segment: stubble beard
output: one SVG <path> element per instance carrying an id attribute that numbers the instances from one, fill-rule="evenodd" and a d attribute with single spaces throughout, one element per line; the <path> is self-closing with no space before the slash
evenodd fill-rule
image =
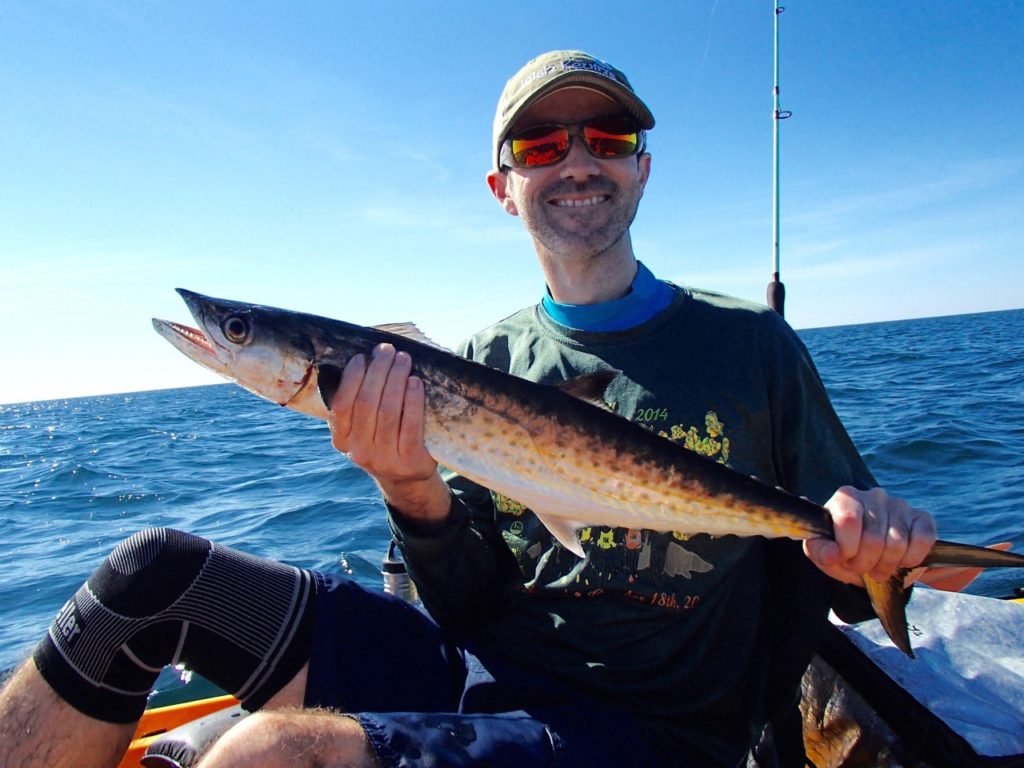
<path id="1" fill-rule="evenodd" d="M 519 206 L 520 216 L 536 244 L 552 255 L 558 257 L 586 260 L 598 258 L 612 249 L 626 238 L 637 212 L 640 196 L 634 191 L 631 196 L 623 196 L 620 186 L 605 176 L 582 184 L 571 181 L 559 181 L 542 190 L 536 204 Z M 554 206 L 544 201 L 563 194 L 589 195 L 608 195 L 610 199 L 597 205 L 577 208 L 563 208 Z"/>

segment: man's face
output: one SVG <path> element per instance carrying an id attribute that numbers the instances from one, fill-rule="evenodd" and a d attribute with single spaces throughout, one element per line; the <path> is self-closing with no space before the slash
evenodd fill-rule
<path id="1" fill-rule="evenodd" d="M 509 213 L 520 216 L 538 248 L 556 256 L 587 259 L 602 255 L 624 241 L 628 245 L 627 235 L 649 174 L 650 156 L 646 154 L 611 160 L 594 158 L 576 136 L 567 156 L 555 165 L 532 168 L 513 168 L 504 173 L 492 173 L 488 180 L 495 195 Z M 622 114 L 624 110 L 617 103 L 597 92 L 582 88 L 563 88 L 540 100 L 521 116 L 512 133 L 534 126 L 555 123 L 579 123 L 589 119 Z"/>

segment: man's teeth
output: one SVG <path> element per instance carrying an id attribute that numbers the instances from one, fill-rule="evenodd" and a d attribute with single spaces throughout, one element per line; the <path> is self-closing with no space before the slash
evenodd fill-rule
<path id="1" fill-rule="evenodd" d="M 571 200 L 567 199 L 559 199 L 555 201 L 555 205 L 559 207 L 575 207 L 573 208 L 584 207 L 599 204 L 607 199 L 606 196 L 600 195 L 596 195 L 589 198 L 583 199 L 575 199 Z"/>

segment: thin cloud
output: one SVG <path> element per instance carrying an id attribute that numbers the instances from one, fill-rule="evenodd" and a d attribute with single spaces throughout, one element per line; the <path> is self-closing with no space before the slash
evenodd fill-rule
<path id="1" fill-rule="evenodd" d="M 1000 187 L 1024 173 L 1024 157 L 984 158 L 966 162 L 948 169 L 950 173 L 941 177 L 859 194 L 827 199 L 821 204 L 804 208 L 786 216 L 787 225 L 793 227 L 834 226 L 838 223 L 863 220 L 869 213 L 882 212 L 888 215 L 933 206 L 964 195 L 973 195 L 983 190 Z"/>
<path id="2" fill-rule="evenodd" d="M 367 205 L 349 209 L 342 215 L 344 219 L 367 225 L 373 228 L 414 232 L 443 232 L 446 239 L 474 243 L 503 243 L 520 242 L 527 237 L 518 222 L 501 220 L 504 214 L 496 210 L 484 213 L 479 201 L 461 206 L 457 201 L 446 199 L 427 204 L 420 196 L 412 199 Z"/>

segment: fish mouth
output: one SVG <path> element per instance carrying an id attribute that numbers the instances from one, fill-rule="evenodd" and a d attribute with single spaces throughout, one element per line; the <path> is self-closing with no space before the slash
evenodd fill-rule
<path id="1" fill-rule="evenodd" d="M 326 418 L 317 385 L 317 368 L 311 351 L 303 357 L 282 356 L 272 369 L 273 375 L 264 377 L 259 370 L 269 362 L 267 356 L 257 351 L 249 356 L 234 354 L 217 334 L 216 319 L 222 312 L 246 314 L 255 306 L 211 298 L 179 287 L 177 291 L 185 302 L 195 321 L 202 328 L 209 328 L 209 332 L 174 321 L 152 318 L 154 329 L 185 356 L 209 370 L 236 383 L 261 397 L 310 415 Z"/>
<path id="2" fill-rule="evenodd" d="M 153 318 L 152 322 L 155 330 L 181 352 L 195 362 L 224 377 L 233 379 L 228 362 L 219 355 L 214 342 L 200 329 L 172 321 Z M 196 322 L 200 324 L 204 323 L 203 296 L 183 288 L 179 288 L 175 291 L 181 296 Z"/>
<path id="3" fill-rule="evenodd" d="M 153 318 L 153 323 L 155 330 L 181 352 L 195 362 L 231 380 L 238 380 L 232 375 L 229 356 L 221 354 L 218 350 L 222 346 L 200 329 L 172 321 Z M 205 326 L 206 318 L 205 305 L 210 300 L 201 294 L 182 288 L 177 288 L 176 292 L 181 296 L 196 323 Z"/>
<path id="4" fill-rule="evenodd" d="M 183 337 L 189 343 L 194 345 L 211 354 L 214 352 L 213 347 L 208 338 L 198 329 L 187 326 L 171 321 L 154 319 L 154 323 L 158 324 L 157 331 L 162 326 Z"/>
<path id="5" fill-rule="evenodd" d="M 152 321 L 155 330 L 181 352 L 195 362 L 223 376 L 230 377 L 228 366 L 217 354 L 213 345 L 206 335 L 198 329 L 172 321 L 155 318 Z"/>

